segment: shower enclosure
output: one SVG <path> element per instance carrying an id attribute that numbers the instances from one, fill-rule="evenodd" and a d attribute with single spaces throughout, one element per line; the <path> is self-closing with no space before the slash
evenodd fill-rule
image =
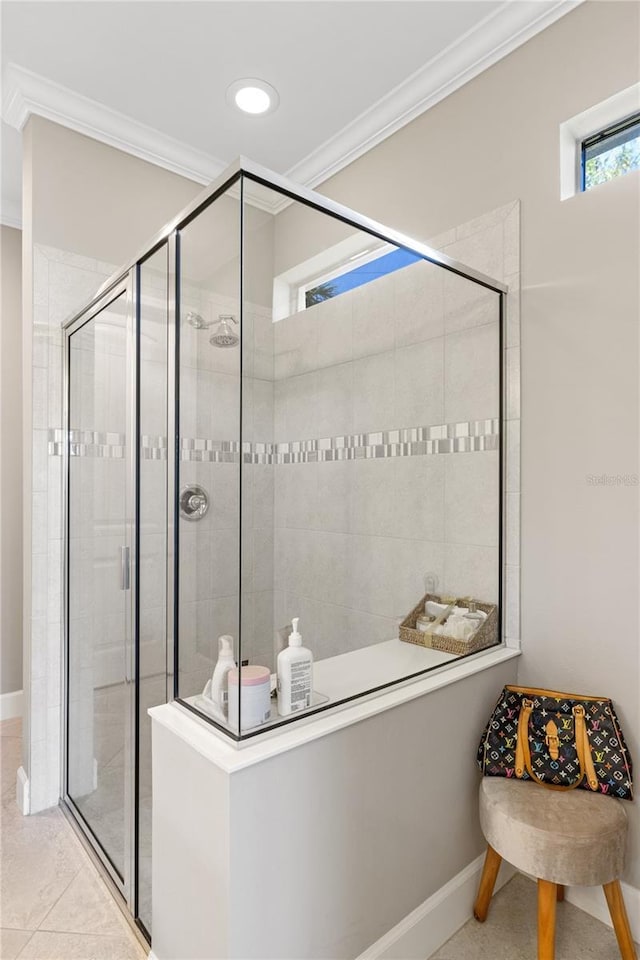
<path id="1" fill-rule="evenodd" d="M 503 284 L 242 159 L 226 172 L 67 324 L 65 332 L 66 676 L 64 800 L 147 936 L 151 933 L 151 844 L 150 707 L 172 698 L 240 746 L 243 740 L 437 669 L 501 640 Z M 313 686 L 299 711 L 284 716 L 276 688 L 277 653 L 287 644 L 294 616 L 314 659 Z M 222 634 L 229 637 L 236 665 L 218 696 L 210 683 Z"/>

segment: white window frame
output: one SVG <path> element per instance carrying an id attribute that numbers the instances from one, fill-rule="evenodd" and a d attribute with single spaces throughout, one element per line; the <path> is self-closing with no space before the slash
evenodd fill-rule
<path id="1" fill-rule="evenodd" d="M 584 140 L 624 119 L 640 110 L 640 82 L 633 85 L 560 124 L 560 190 L 561 200 L 565 200 L 583 192 L 581 182 L 581 167 L 582 145 Z"/>
<path id="2" fill-rule="evenodd" d="M 298 264 L 274 278 L 273 289 L 273 322 L 277 322 L 295 313 L 307 309 L 305 295 L 308 290 L 336 278 L 397 249 L 394 245 L 383 241 L 372 235 L 367 235 L 360 232 L 338 243 L 325 249 L 318 254 Z"/>

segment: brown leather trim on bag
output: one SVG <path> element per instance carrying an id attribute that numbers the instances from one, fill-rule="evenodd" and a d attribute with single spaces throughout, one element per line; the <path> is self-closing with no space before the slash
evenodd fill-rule
<path id="1" fill-rule="evenodd" d="M 584 700 L 590 700 L 611 703 L 610 698 L 585 695 L 580 694 L 578 698 L 575 694 L 562 692 L 540 688 L 524 687 L 513 685 L 506 685 L 505 689 L 516 692 L 526 694 L 537 696 L 544 696 L 556 698 L 559 700 L 573 700 L 577 699 Z"/>
<path id="2" fill-rule="evenodd" d="M 581 769 L 584 769 L 587 781 L 591 790 L 597 793 L 598 787 L 598 782 L 591 754 L 591 748 L 585 721 L 585 714 L 584 707 L 577 705 L 573 709 L 575 727 L 574 728 L 577 749 L 581 764 Z"/>
<path id="3" fill-rule="evenodd" d="M 558 736 L 558 727 L 552 719 L 546 724 L 545 731 L 546 735 L 545 740 L 547 746 L 552 760 L 558 760 L 559 754 L 559 748 L 560 742 Z"/>
<path id="4" fill-rule="evenodd" d="M 527 766 L 527 757 L 529 757 L 529 766 L 530 760 L 528 745 L 528 725 L 529 717 L 533 708 L 533 703 L 531 700 L 523 699 L 518 720 L 515 768 L 515 774 L 516 778 L 522 778 Z"/>

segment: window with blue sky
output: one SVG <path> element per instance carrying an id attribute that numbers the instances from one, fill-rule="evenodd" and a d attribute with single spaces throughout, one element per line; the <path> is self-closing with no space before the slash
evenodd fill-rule
<path id="1" fill-rule="evenodd" d="M 336 276 L 327 278 L 321 282 L 305 290 L 305 306 L 309 307 L 317 303 L 339 295 L 422 259 L 419 255 L 405 249 L 399 248 Z"/>

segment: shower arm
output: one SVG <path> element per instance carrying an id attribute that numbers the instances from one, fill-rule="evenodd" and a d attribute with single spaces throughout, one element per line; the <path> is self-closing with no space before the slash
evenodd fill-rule
<path id="1" fill-rule="evenodd" d="M 219 314 L 216 318 L 206 322 L 201 315 L 193 311 L 189 311 L 184 317 L 188 324 L 198 330 L 208 329 L 225 321 L 227 322 L 231 321 L 238 326 L 238 321 L 234 315 L 228 314 Z"/>

